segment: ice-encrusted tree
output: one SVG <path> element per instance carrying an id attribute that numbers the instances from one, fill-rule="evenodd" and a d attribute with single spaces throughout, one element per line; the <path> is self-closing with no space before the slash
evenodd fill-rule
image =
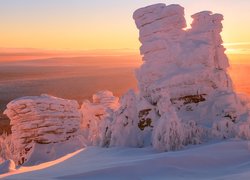
<path id="1" fill-rule="evenodd" d="M 141 137 L 140 129 L 138 128 L 138 124 L 137 103 L 137 98 L 135 92 L 132 90 L 130 90 L 122 97 L 121 102 L 121 106 L 118 111 L 114 114 L 113 118 L 113 122 L 111 126 L 112 135 L 111 136 L 110 146 L 124 146 L 137 147 L 141 147 L 143 144 Z"/>
<path id="2" fill-rule="evenodd" d="M 153 136 L 152 143 L 154 148 L 161 151 L 168 151 L 181 149 L 183 145 L 183 141 L 185 136 L 184 131 L 182 124 L 175 111 L 170 111 L 168 112 L 167 112 L 162 115 L 153 131 Z"/>
<path id="3" fill-rule="evenodd" d="M 12 160 L 18 165 L 23 163 L 23 159 L 22 159 L 25 154 L 25 150 L 17 146 L 13 140 L 11 135 L 8 135 L 5 133 L 0 136 L 0 164 L 8 160 Z"/>

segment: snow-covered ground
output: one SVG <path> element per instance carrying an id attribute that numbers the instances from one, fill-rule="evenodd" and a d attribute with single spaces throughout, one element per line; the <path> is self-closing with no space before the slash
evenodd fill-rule
<path id="1" fill-rule="evenodd" d="M 54 161 L 44 163 L 36 166 L 24 167 L 24 166 L 17 170 L 0 176 L 0 178 L 21 180 L 36 179 L 66 179 L 70 180 L 81 179 L 131 179 L 189 179 L 224 179 L 228 180 L 233 179 L 250 179 L 250 141 L 234 140 L 219 142 L 194 146 L 190 146 L 183 150 L 172 152 L 159 153 L 151 148 L 108 148 L 90 147 L 74 152 Z"/>

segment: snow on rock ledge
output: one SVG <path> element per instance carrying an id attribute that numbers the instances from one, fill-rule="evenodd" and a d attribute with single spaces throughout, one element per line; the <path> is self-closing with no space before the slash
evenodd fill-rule
<path id="1" fill-rule="evenodd" d="M 52 96 L 44 95 L 36 96 L 24 97 L 11 101 L 7 106 L 7 108 L 4 113 L 9 117 L 11 121 L 12 139 L 15 144 L 16 148 L 23 149 L 27 152 L 33 147 L 33 143 L 44 144 L 63 142 L 68 140 L 76 135 L 80 127 L 81 114 L 78 110 L 79 106 L 77 102 L 73 100 L 68 100 L 57 98 Z M 23 162 L 26 160 L 24 156 Z"/>

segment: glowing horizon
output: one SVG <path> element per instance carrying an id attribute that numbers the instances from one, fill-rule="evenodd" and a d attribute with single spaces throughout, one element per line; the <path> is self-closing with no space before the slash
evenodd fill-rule
<path id="1" fill-rule="evenodd" d="M 184 6 L 188 27 L 192 20 L 191 15 L 200 11 L 206 10 L 210 10 L 216 13 L 224 14 L 223 29 L 222 35 L 227 54 L 250 54 L 250 35 L 248 32 L 250 25 L 247 20 L 250 16 L 250 12 L 247 7 L 250 7 L 250 1 L 246 2 L 237 2 L 233 0 L 223 0 L 219 1 L 215 0 L 208 1 L 204 0 L 197 1 L 193 0 L 154 0 L 135 2 L 131 0 L 118 2 L 114 0 L 104 1 L 92 0 L 92 1 L 70 0 L 56 0 L 52 1 L 48 0 L 39 1 L 25 0 L 20 1 L 16 0 L 10 0 L 6 1 L 1 1 L 0 12 L 0 18 L 2 25 L 0 31 L 0 52 L 4 53 L 9 49 L 20 51 L 22 49 L 29 52 L 31 48 L 40 51 L 51 51 L 72 53 L 81 51 L 88 51 L 103 52 L 107 49 L 109 52 L 123 50 L 131 52 L 138 52 L 140 44 L 138 40 L 138 31 L 132 18 L 133 12 L 138 8 L 155 3 L 178 4 Z"/>

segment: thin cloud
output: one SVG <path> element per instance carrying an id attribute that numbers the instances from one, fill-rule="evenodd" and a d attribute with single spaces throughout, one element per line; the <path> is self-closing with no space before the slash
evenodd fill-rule
<path id="1" fill-rule="evenodd" d="M 239 46 L 250 45 L 250 42 L 234 42 L 230 43 L 223 43 L 224 46 Z"/>
<path id="2" fill-rule="evenodd" d="M 250 48 L 227 48 L 226 53 L 229 54 L 241 54 L 250 55 Z"/>
<path id="3" fill-rule="evenodd" d="M 83 50 L 48 50 L 42 49 L 22 48 L 0 48 L 0 62 L 3 61 L 8 61 L 27 60 L 31 60 L 48 58 L 69 57 L 96 57 L 103 56 L 101 57 L 108 56 L 123 56 L 138 55 L 140 54 L 136 51 L 138 50 L 128 49 L 109 49 Z"/>
<path id="4" fill-rule="evenodd" d="M 231 43 L 226 43 L 222 44 L 226 47 L 226 53 L 229 54 L 245 54 L 250 55 L 250 42 L 233 42 Z"/>

